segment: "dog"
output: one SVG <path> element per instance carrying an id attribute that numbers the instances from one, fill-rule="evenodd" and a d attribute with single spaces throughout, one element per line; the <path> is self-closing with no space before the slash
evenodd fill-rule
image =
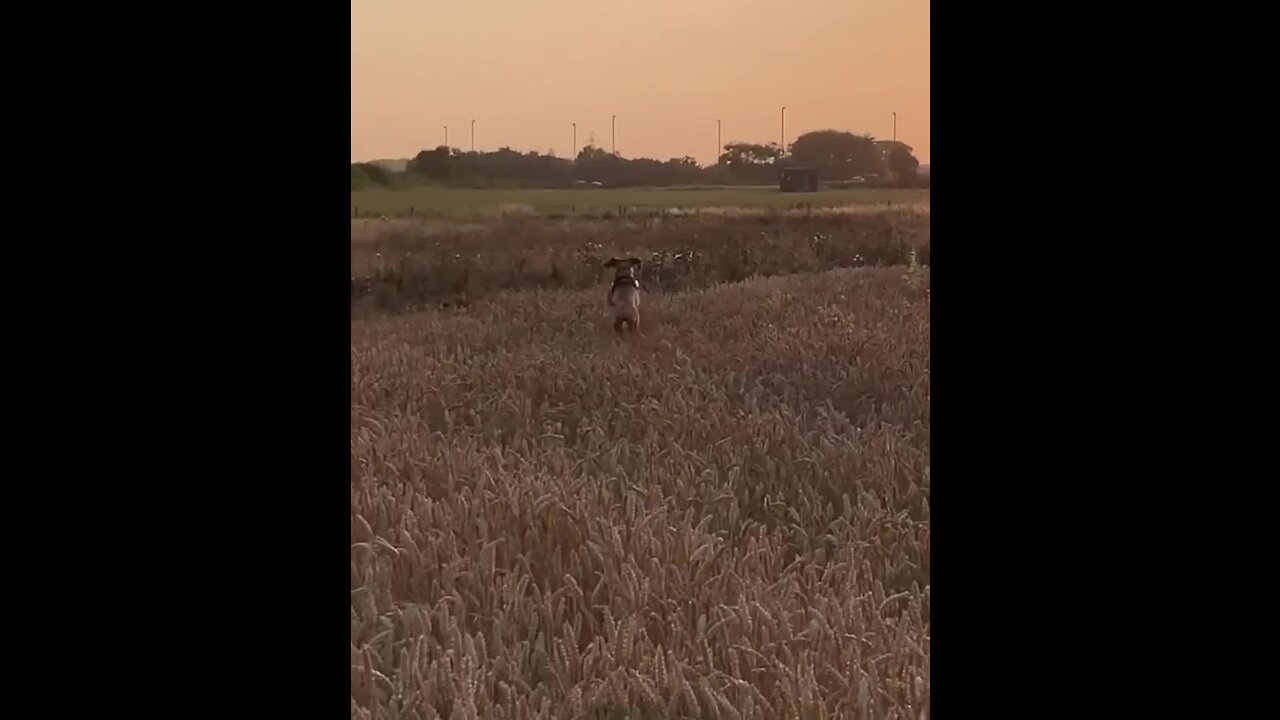
<path id="1" fill-rule="evenodd" d="M 607 294 L 607 305 L 609 313 L 613 320 L 614 331 L 621 333 L 625 327 L 631 332 L 637 332 L 640 320 L 639 311 L 641 286 L 634 272 L 641 264 L 640 258 L 630 257 L 628 258 L 612 258 L 603 265 L 607 268 L 615 268 L 615 276 Z"/>

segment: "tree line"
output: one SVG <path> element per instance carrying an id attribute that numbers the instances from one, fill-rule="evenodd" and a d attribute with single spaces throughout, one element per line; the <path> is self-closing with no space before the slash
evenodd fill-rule
<path id="1" fill-rule="evenodd" d="M 907 144 L 838 130 L 820 130 L 802 134 L 784 150 L 776 143 L 727 142 L 716 164 L 702 167 L 690 156 L 663 161 L 647 158 L 625 158 L 588 143 L 573 160 L 536 152 L 520 152 L 506 147 L 491 152 L 469 152 L 443 146 L 419 152 L 400 173 L 374 163 L 351 164 L 352 190 L 374 187 L 403 187 L 426 183 L 457 187 L 512 188 L 566 188 L 584 185 L 608 187 L 667 186 L 707 184 L 722 185 L 759 185 L 777 183 L 780 167 L 816 167 L 821 181 L 830 183 L 853 182 L 877 186 L 924 187 L 929 180 L 916 174 L 920 164 Z"/>

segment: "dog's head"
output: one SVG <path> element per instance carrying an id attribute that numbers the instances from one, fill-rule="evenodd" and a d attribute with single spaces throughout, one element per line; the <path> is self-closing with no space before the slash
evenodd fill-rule
<path id="1" fill-rule="evenodd" d="M 640 267 L 642 260 L 634 257 L 624 258 L 618 258 L 614 257 L 605 263 L 603 267 L 615 269 L 615 277 L 634 277 L 636 269 Z"/>

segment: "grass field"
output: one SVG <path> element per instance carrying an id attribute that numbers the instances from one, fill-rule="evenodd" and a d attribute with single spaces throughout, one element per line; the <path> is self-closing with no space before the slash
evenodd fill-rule
<path id="1" fill-rule="evenodd" d="M 507 213 L 552 214 L 566 215 L 618 213 L 620 207 L 632 212 L 647 212 L 678 207 L 791 207 L 803 203 L 819 206 L 836 206 L 849 204 L 928 203 L 929 190 L 875 189 L 827 190 L 814 193 L 781 193 L 775 186 L 761 187 L 595 189 L 573 190 L 483 190 L 422 187 L 401 190 L 393 189 L 360 190 L 351 192 L 352 216 L 400 216 L 412 213 L 423 216 L 461 218 Z"/>
<path id="2" fill-rule="evenodd" d="M 725 213 L 638 219 L 389 220 L 352 222 L 351 425 L 351 718 L 929 718 L 930 709 L 930 492 L 929 211 L 926 203 L 812 213 Z M 624 253 L 644 256 L 641 332 L 615 336 L 605 315 L 603 257 Z"/>

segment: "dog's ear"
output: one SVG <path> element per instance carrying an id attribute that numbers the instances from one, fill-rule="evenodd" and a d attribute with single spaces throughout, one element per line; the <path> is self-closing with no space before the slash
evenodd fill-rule
<path id="1" fill-rule="evenodd" d="M 612 258 L 603 264 L 605 268 L 610 268 L 615 267 L 619 264 L 619 260 L 616 258 Z"/>
<path id="2" fill-rule="evenodd" d="M 642 263 L 641 258 L 631 257 L 626 260 L 632 266 L 640 266 Z"/>

